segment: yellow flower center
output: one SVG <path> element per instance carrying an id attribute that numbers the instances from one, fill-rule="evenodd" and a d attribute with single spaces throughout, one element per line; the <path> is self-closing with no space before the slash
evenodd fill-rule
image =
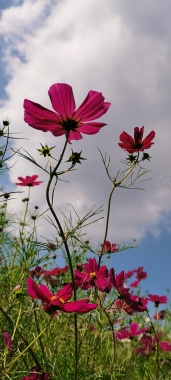
<path id="1" fill-rule="evenodd" d="M 89 276 L 91 279 L 96 279 L 96 272 L 91 272 Z"/>
<path id="2" fill-rule="evenodd" d="M 64 304 L 66 302 L 61 298 L 59 298 L 59 301 Z"/>
<path id="3" fill-rule="evenodd" d="M 55 300 L 57 297 L 56 296 L 52 296 L 51 299 L 51 301 Z"/>

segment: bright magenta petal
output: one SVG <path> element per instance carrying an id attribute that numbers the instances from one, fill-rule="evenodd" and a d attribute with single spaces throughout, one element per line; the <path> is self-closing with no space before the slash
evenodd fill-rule
<path id="1" fill-rule="evenodd" d="M 41 285 L 40 287 L 35 283 L 33 279 L 29 278 L 25 281 L 27 282 L 27 291 L 30 296 L 35 299 L 39 299 L 43 302 L 48 303 L 50 302 L 51 297 L 53 297 L 53 295 L 48 289 L 45 285 Z"/>
<path id="2" fill-rule="evenodd" d="M 78 109 L 75 111 L 74 116 L 76 120 L 82 119 L 80 120 L 85 122 L 90 121 L 96 119 L 100 117 L 107 112 L 107 111 L 111 104 L 112 103 L 104 102 L 104 98 L 101 93 L 94 91 L 89 91 L 88 95 Z"/>
<path id="3" fill-rule="evenodd" d="M 56 83 L 58 84 L 53 84 L 49 89 L 48 93 L 50 97 L 53 109 L 59 114 L 63 117 L 64 120 L 71 119 L 73 113 L 75 109 L 75 102 L 73 94 L 72 88 L 70 85 L 61 83 Z"/>
<path id="4" fill-rule="evenodd" d="M 51 131 L 51 128 L 54 128 L 57 123 L 62 121 L 62 118 L 58 115 L 52 111 L 45 108 L 39 104 L 31 101 L 25 98 L 23 106 L 25 110 L 24 115 L 24 121 L 30 125 L 32 127 L 36 129 L 40 129 L 46 132 L 47 131 Z"/>
<path id="5" fill-rule="evenodd" d="M 69 302 L 64 304 L 63 307 L 63 311 L 70 313 L 74 312 L 81 313 L 86 313 L 91 311 L 97 308 L 98 304 L 89 304 L 89 300 L 87 299 L 83 300 L 81 300 Z"/>
<path id="6" fill-rule="evenodd" d="M 66 285 L 56 293 L 56 297 L 59 299 L 62 298 L 62 300 L 66 302 L 67 301 L 71 298 L 73 289 L 71 283 L 70 283 Z"/>
<path id="7" fill-rule="evenodd" d="M 105 126 L 106 125 L 105 123 L 95 122 L 91 122 L 89 123 L 85 123 L 87 124 L 81 123 L 79 123 L 79 125 L 77 129 L 79 132 L 91 135 L 94 134 L 98 133 L 100 129 L 101 128 Z"/>

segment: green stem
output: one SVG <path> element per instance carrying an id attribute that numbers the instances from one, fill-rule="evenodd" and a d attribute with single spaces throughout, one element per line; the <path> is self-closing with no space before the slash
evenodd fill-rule
<path id="1" fill-rule="evenodd" d="M 40 368 L 40 365 L 38 360 L 29 344 L 26 338 L 23 336 L 18 327 L 17 328 L 17 332 L 22 340 L 25 344 L 31 355 L 36 365 Z M 14 324 L 11 318 L 1 306 L 0 305 L 0 310 L 12 327 L 15 328 L 14 325 Z"/>
<path id="2" fill-rule="evenodd" d="M 103 249 L 105 242 L 107 238 L 109 223 L 110 213 L 111 205 L 111 201 L 113 193 L 116 187 L 119 187 L 121 184 L 129 175 L 133 170 L 135 167 L 138 161 L 136 160 L 134 163 L 125 174 L 119 181 L 114 180 L 113 182 L 113 186 L 109 196 L 108 203 L 107 213 L 106 222 L 105 233 L 103 242 L 101 251 L 99 255 L 98 267 L 100 267 L 101 259 L 102 259 Z"/>
<path id="3" fill-rule="evenodd" d="M 56 173 L 58 168 L 60 165 L 64 155 L 66 148 L 68 140 L 68 138 L 66 138 L 66 139 L 62 153 L 57 164 L 50 174 L 50 177 L 47 185 L 46 194 L 47 203 L 50 210 L 58 227 L 60 236 L 61 236 L 66 252 L 69 264 L 71 275 L 73 286 L 74 296 L 74 300 L 76 300 L 76 288 L 75 284 L 73 267 L 70 253 L 68 245 L 66 236 L 65 235 L 61 224 L 53 208 L 53 202 L 50 201 L 50 190 L 53 178 L 56 177 L 57 173 Z M 77 319 L 77 315 L 74 315 L 75 338 L 75 375 L 74 380 L 77 380 L 78 360 L 78 334 Z"/>

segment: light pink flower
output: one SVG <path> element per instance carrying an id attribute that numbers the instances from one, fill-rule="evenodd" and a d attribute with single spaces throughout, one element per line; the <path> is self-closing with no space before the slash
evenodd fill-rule
<path id="1" fill-rule="evenodd" d="M 101 245 L 102 249 L 102 253 L 113 253 L 118 252 L 118 245 L 113 243 L 113 244 L 109 241 L 106 240 L 103 245 L 102 243 Z"/>
<path id="2" fill-rule="evenodd" d="M 48 92 L 54 112 L 45 108 L 37 103 L 31 101 L 27 99 L 24 100 L 24 110 L 25 108 L 24 121 L 34 128 L 45 132 L 50 131 L 55 136 L 66 135 L 69 144 L 71 140 L 80 140 L 82 137 L 81 133 L 89 134 L 89 135 L 98 133 L 101 127 L 105 126 L 107 124 L 100 122 L 94 122 L 93 120 L 99 118 L 106 113 L 111 103 L 107 102 L 104 102 L 104 98 L 101 93 L 94 91 L 90 91 L 85 99 L 78 109 L 76 111 L 76 107 L 72 88 L 70 85 L 62 83 L 57 83 L 50 87 Z"/>

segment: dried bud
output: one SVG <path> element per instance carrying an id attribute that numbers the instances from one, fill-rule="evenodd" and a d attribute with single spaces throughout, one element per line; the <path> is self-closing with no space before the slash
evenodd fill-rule
<path id="1" fill-rule="evenodd" d="M 72 149 L 72 153 L 69 158 L 66 162 L 72 162 L 72 165 L 75 165 L 77 163 L 81 164 L 80 160 L 86 160 L 86 159 L 81 157 L 82 150 L 80 153 L 75 152 L 74 153 Z"/>

